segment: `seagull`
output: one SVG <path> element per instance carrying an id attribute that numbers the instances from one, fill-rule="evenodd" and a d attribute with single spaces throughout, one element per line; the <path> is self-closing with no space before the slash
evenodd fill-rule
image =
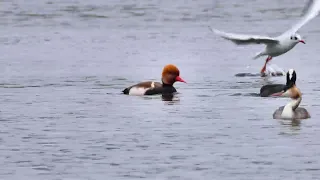
<path id="1" fill-rule="evenodd" d="M 260 44 L 264 44 L 267 46 L 263 50 L 255 55 L 252 59 L 256 59 L 262 56 L 267 56 L 266 61 L 270 61 L 273 57 L 279 56 L 289 51 L 299 43 L 305 44 L 305 42 L 297 32 L 300 28 L 318 15 L 320 10 L 320 0 L 309 0 L 306 4 L 304 10 L 303 8 L 302 16 L 296 24 L 291 27 L 291 28 L 280 35 L 276 37 L 272 37 L 256 35 L 252 35 L 238 34 L 224 32 L 213 28 L 209 27 L 210 30 L 223 38 L 231 41 L 237 45 Z"/>

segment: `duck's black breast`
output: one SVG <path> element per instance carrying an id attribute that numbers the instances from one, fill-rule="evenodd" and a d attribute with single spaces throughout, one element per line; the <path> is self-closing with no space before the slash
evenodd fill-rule
<path id="1" fill-rule="evenodd" d="M 164 94 L 171 94 L 177 92 L 175 88 L 171 85 L 168 85 L 162 84 L 162 86 L 158 87 L 151 88 L 146 91 L 145 94 L 145 95 L 149 95 Z"/>
<path id="2" fill-rule="evenodd" d="M 135 91 L 138 89 L 139 92 L 134 92 L 134 94 L 144 95 L 148 95 L 165 94 L 171 94 L 178 91 L 171 85 L 165 84 L 164 83 L 148 81 L 149 82 L 142 82 L 124 89 L 122 92 L 125 94 L 131 94 L 133 89 Z M 145 90 L 145 91 L 143 90 L 144 88 Z"/>
<path id="3" fill-rule="evenodd" d="M 285 85 L 281 84 L 272 84 L 270 85 L 266 85 L 262 87 L 261 86 L 260 92 L 260 96 L 263 97 L 267 97 L 275 93 L 281 92 L 285 87 Z"/>

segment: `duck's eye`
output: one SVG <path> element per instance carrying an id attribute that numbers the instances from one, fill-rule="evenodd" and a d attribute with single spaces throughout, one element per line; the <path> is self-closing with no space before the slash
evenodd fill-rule
<path id="1" fill-rule="evenodd" d="M 297 37 L 293 38 L 296 40 L 297 40 Z"/>
<path id="2" fill-rule="evenodd" d="M 290 37 L 291 40 L 294 38 Z"/>

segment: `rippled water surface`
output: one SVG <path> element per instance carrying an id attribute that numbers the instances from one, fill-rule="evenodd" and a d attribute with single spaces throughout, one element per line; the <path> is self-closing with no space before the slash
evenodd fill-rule
<path id="1" fill-rule="evenodd" d="M 263 59 L 250 59 L 264 46 L 237 46 L 214 35 L 208 29 L 208 25 L 230 32 L 275 35 L 287 30 L 298 18 L 306 1 L 294 0 L 271 1 L 257 0 L 241 0 L 237 1 L 209 0 L 196 1 L 188 0 L 167 1 L 163 0 L 136 0 L 132 1 L 118 0 L 67 0 L 43 1 L 1 0 L 0 5 L 0 124 L 0 179 L 56 180 L 61 179 L 87 180 L 118 179 L 215 179 L 219 180 L 278 179 L 318 179 L 320 174 L 320 125 L 319 120 L 320 79 L 319 64 L 320 18 L 316 18 L 301 29 L 300 33 L 308 44 L 300 44 L 287 54 L 274 58 L 271 62 L 285 69 L 294 68 L 298 76 L 297 84 L 303 94 L 302 106 L 310 112 L 311 118 L 300 123 L 274 120 L 271 115 L 278 107 L 286 104 L 290 100 L 283 98 L 262 98 L 256 96 L 261 86 L 270 83 L 285 83 L 285 77 L 262 78 L 258 77 L 235 77 L 236 73 L 258 73 L 263 63 Z M 171 101 L 163 101 L 160 96 L 144 97 L 127 96 L 120 94 L 123 89 L 138 82 L 148 80 L 160 80 L 162 68 L 169 63 L 177 64 L 182 76 L 188 83 L 175 83 L 178 93 Z"/>

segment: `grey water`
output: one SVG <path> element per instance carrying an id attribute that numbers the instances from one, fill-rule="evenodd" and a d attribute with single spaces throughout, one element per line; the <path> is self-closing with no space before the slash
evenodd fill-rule
<path id="1" fill-rule="evenodd" d="M 42 0 L 1 0 L 0 8 L 0 179 L 13 180 L 65 180 L 184 179 L 254 180 L 275 179 L 287 180 L 300 179 L 318 179 L 320 174 L 320 125 L 319 121 L 320 79 L 319 66 L 320 17 L 315 18 L 299 31 L 307 43 L 298 45 L 285 55 L 274 58 L 271 62 L 285 69 L 294 68 L 297 73 L 297 85 L 303 94 L 302 106 L 310 112 L 312 118 L 298 122 L 272 120 L 272 114 L 277 108 L 286 104 L 290 100 L 285 98 L 262 98 L 257 96 L 262 85 L 273 83 L 285 83 L 285 77 L 235 77 L 237 73 L 259 73 L 265 59 L 252 60 L 254 54 L 262 49 L 263 45 L 238 46 L 217 36 L 208 30 L 208 25 L 227 32 L 268 35 L 272 36 L 282 33 L 298 20 L 306 1 L 296 0 L 269 1 L 259 0 L 239 0 L 235 1 L 215 0 L 178 0 L 174 1 L 156 0 L 106 0 Z M 122 89 L 139 82 L 149 80 L 159 81 L 163 66 L 170 63 L 177 65 L 183 78 L 188 83 L 175 83 L 178 93 L 171 101 L 164 101 L 160 96 L 142 97 L 121 95 Z"/>

